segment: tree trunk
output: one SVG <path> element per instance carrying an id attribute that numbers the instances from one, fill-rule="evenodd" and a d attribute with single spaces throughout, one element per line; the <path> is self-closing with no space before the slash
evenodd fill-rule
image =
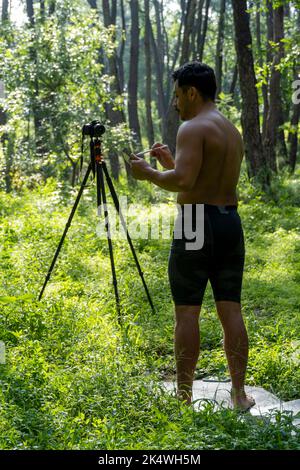
<path id="1" fill-rule="evenodd" d="M 266 0 L 266 4 L 267 10 L 266 9 L 267 32 L 266 58 L 268 65 L 272 63 L 273 59 L 273 51 L 271 43 L 274 41 L 273 32 L 274 34 L 273 19 L 273 9 L 272 0 Z M 267 83 L 266 87 L 267 89 L 267 99 L 264 103 L 263 118 L 263 141 L 264 143 L 266 138 L 267 122 L 269 111 L 269 89 L 270 75 L 268 70 L 266 79 Z"/>
<path id="2" fill-rule="evenodd" d="M 45 0 L 40 0 L 40 10 L 41 16 L 43 23 L 45 20 Z"/>
<path id="3" fill-rule="evenodd" d="M 42 156 L 46 151 L 46 144 L 43 138 L 42 131 L 43 128 L 42 123 L 42 112 L 40 102 L 40 95 L 38 61 L 36 45 L 35 18 L 33 4 L 33 0 L 26 0 L 26 4 L 27 14 L 30 24 L 31 30 L 33 34 L 33 39 L 32 43 L 30 47 L 30 57 L 32 64 L 32 73 L 33 77 L 31 85 L 30 94 L 31 107 L 33 115 L 34 126 L 35 132 L 35 147 L 37 155 Z"/>
<path id="4" fill-rule="evenodd" d="M 258 59 L 260 67 L 262 68 L 264 64 L 264 60 L 262 51 L 261 34 L 261 15 L 259 9 L 256 13 L 256 37 L 258 53 Z M 267 84 L 263 83 L 262 86 L 263 107 L 264 111 L 263 126 L 263 137 L 265 134 L 265 129 L 266 121 L 268 113 L 269 106 L 268 97 L 268 88 Z"/>
<path id="5" fill-rule="evenodd" d="M 234 68 L 232 79 L 229 92 L 232 96 L 232 101 L 234 101 L 234 95 L 237 82 L 238 76 L 238 67 L 237 62 Z"/>
<path id="6" fill-rule="evenodd" d="M 2 0 L 2 24 L 5 20 L 6 22 L 9 18 L 8 11 L 8 4 L 9 4 L 8 0 Z"/>
<path id="7" fill-rule="evenodd" d="M 48 16 L 52 16 L 55 12 L 56 6 L 56 1 L 54 0 L 50 0 L 49 5 L 49 9 Z"/>
<path id="8" fill-rule="evenodd" d="M 192 31 L 195 14 L 196 4 L 196 0 L 188 0 L 187 5 L 184 24 L 184 34 L 183 38 L 181 54 L 180 59 L 180 66 L 189 61 L 189 57 L 191 49 L 191 44 L 190 39 L 192 35 Z M 179 118 L 178 114 L 175 110 L 173 104 L 173 97 L 169 104 L 167 115 L 165 132 L 164 137 L 164 142 L 166 142 L 170 149 L 173 154 L 176 150 L 176 139 L 179 122 Z"/>
<path id="9" fill-rule="evenodd" d="M 162 76 L 164 76 L 164 63 L 165 49 L 165 45 L 162 32 L 161 8 L 162 6 L 160 5 L 158 0 L 153 0 L 154 5 L 155 9 L 156 27 L 157 31 L 157 45 L 158 49 L 160 52 L 159 56 L 160 66 Z"/>
<path id="10" fill-rule="evenodd" d="M 204 0 L 199 0 L 198 4 L 197 13 L 197 33 L 194 44 L 195 48 L 193 52 L 195 57 L 195 58 L 199 60 L 199 50 L 201 42 L 202 23 L 203 21 L 203 12 Z"/>
<path id="11" fill-rule="evenodd" d="M 291 16 L 290 2 L 288 1 L 287 0 L 284 6 L 284 14 L 289 20 Z"/>
<path id="12" fill-rule="evenodd" d="M 124 82 L 125 84 L 124 75 L 124 68 L 123 61 L 125 46 L 125 39 L 124 35 L 126 35 L 126 23 L 125 16 L 124 1 L 120 0 L 121 17 L 122 25 L 122 34 L 120 42 L 120 46 L 118 56 L 118 60 L 119 76 L 120 86 L 121 90 L 124 90 Z"/>
<path id="13" fill-rule="evenodd" d="M 291 121 L 291 129 L 289 133 L 289 142 L 290 146 L 289 153 L 289 165 L 292 173 L 294 173 L 296 165 L 297 157 L 298 145 L 298 141 L 299 137 L 298 128 L 300 116 L 300 103 L 296 104 L 295 102 L 293 105 L 293 111 Z M 295 73 L 295 79 L 297 79 L 299 74 Z"/>
<path id="14" fill-rule="evenodd" d="M 159 116 L 161 120 L 161 131 L 164 136 L 166 125 L 166 107 L 164 91 L 163 76 L 162 71 L 160 65 L 159 53 L 154 36 L 151 21 L 150 23 L 150 38 L 151 44 L 153 51 L 156 68 L 156 76 L 157 98 L 157 105 Z"/>
<path id="15" fill-rule="evenodd" d="M 13 163 L 14 143 L 13 133 L 3 132 L 1 139 L 3 154 L 5 162 L 4 175 L 5 186 L 6 192 L 10 192 L 12 187 L 12 178 L 11 171 Z M 0 126 L 5 126 L 8 121 L 8 116 L 2 107 L 1 100 L 5 98 L 4 83 L 0 80 Z M 2 0 L 2 13 L 1 17 L 2 23 L 9 20 L 8 5 L 8 0 Z"/>
<path id="16" fill-rule="evenodd" d="M 247 13 L 247 4 L 246 0 L 232 0 L 234 18 L 235 34 L 235 44 L 237 56 L 240 84 L 242 99 L 242 123 L 245 148 L 245 154 L 248 172 L 249 177 L 254 177 L 263 184 L 267 183 L 265 159 L 264 156 L 260 131 L 258 98 L 257 93 L 252 50 L 252 39 L 251 35 L 249 13 Z"/>
<path id="17" fill-rule="evenodd" d="M 26 0 L 26 3 L 27 13 L 31 26 L 33 27 L 35 23 L 34 14 L 33 4 L 33 0 Z"/>
<path id="18" fill-rule="evenodd" d="M 179 30 L 178 37 L 174 53 L 172 63 L 172 71 L 175 67 L 179 56 L 180 51 L 180 47 L 182 42 L 181 35 L 182 37 L 182 30 L 184 23 L 186 7 L 186 4 L 187 0 L 181 0 L 181 17 L 180 26 Z"/>
<path id="19" fill-rule="evenodd" d="M 138 71 L 139 49 L 139 25 L 138 4 L 138 0 L 130 0 L 131 18 L 131 35 L 130 58 L 129 80 L 128 85 L 128 108 L 129 124 L 130 128 L 135 134 L 136 139 L 139 144 L 141 142 L 141 138 L 139 121 L 138 114 Z"/>
<path id="20" fill-rule="evenodd" d="M 117 63 L 117 58 L 115 53 L 108 58 L 108 65 L 109 63 L 108 69 L 109 75 L 115 78 L 113 82 L 111 92 L 120 95 L 122 91 L 120 85 L 119 75 Z M 107 28 L 112 25 L 116 26 L 112 21 L 109 4 L 109 0 L 102 0 L 103 13 L 104 23 L 105 27 Z M 111 105 L 109 108 L 109 113 L 108 117 L 113 124 L 117 124 L 125 121 L 125 117 L 122 111 L 118 110 L 113 110 Z"/>
<path id="21" fill-rule="evenodd" d="M 216 76 L 217 88 L 216 96 L 217 98 L 222 90 L 222 72 L 223 56 L 224 34 L 225 20 L 225 16 L 226 0 L 220 0 L 220 12 L 218 30 L 218 34 L 216 51 L 215 72 Z"/>
<path id="22" fill-rule="evenodd" d="M 203 60 L 204 53 L 204 49 L 206 38 L 207 31 L 208 25 L 208 16 L 210 4 L 210 0 L 206 0 L 205 11 L 205 13 L 203 25 L 203 30 L 201 35 L 200 42 L 198 47 L 199 53 L 199 61 L 202 62 Z"/>
<path id="23" fill-rule="evenodd" d="M 91 8 L 92 9 L 98 10 L 97 9 L 97 0 L 87 0 Z"/>
<path id="24" fill-rule="evenodd" d="M 145 25 L 144 42 L 145 54 L 146 74 L 146 78 L 145 103 L 146 111 L 147 133 L 149 149 L 153 145 L 154 141 L 154 131 L 152 117 L 151 77 L 151 61 L 150 38 L 150 27 L 149 4 L 149 0 L 144 0 L 145 18 Z M 155 168 L 156 166 L 156 159 L 154 158 L 150 161 Z"/>
<path id="25" fill-rule="evenodd" d="M 112 96 L 121 94 L 120 80 L 119 76 L 118 65 L 118 59 L 115 52 L 108 58 L 108 64 L 107 71 L 110 76 L 114 77 L 114 80 L 111 86 L 111 92 Z M 107 103 L 106 108 L 107 117 L 113 126 L 125 122 L 125 117 L 123 111 L 118 109 L 113 109 L 113 105 L 111 103 Z M 102 5 L 104 24 L 106 28 L 113 24 L 114 14 L 115 8 L 112 8 L 112 14 L 110 10 L 109 0 L 102 0 Z M 118 179 L 120 170 L 119 157 L 117 153 L 110 149 L 109 158 L 112 175 L 114 179 Z M 117 0 L 113 0 L 114 2 Z"/>
<path id="26" fill-rule="evenodd" d="M 277 45 L 274 55 L 272 67 L 271 71 L 270 88 L 269 111 L 266 126 L 266 130 L 264 144 L 268 165 L 275 172 L 277 171 L 276 152 L 276 147 L 278 143 L 284 159 L 286 162 L 287 158 L 287 154 L 283 131 L 279 131 L 278 129 L 283 123 L 283 115 L 281 93 L 281 74 L 277 67 L 284 55 L 283 43 L 280 41 L 284 38 L 283 29 L 283 6 L 276 7 L 273 12 L 274 16 L 274 41 Z"/>
<path id="27" fill-rule="evenodd" d="M 191 52 L 191 38 L 193 33 L 193 29 L 194 21 L 196 10 L 196 0 L 188 0 L 187 7 L 186 17 L 185 18 L 184 33 L 180 63 L 182 64 L 189 61 Z"/>

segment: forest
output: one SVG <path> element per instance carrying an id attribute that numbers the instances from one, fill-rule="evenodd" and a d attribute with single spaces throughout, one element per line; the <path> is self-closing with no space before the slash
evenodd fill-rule
<path id="1" fill-rule="evenodd" d="M 172 105 L 173 89 L 171 74 L 175 67 L 191 60 L 203 61 L 216 69 L 219 108 L 238 126 L 242 127 L 248 176 L 259 180 L 267 187 L 273 175 L 286 170 L 294 173 L 298 151 L 299 95 L 299 31 L 300 23 L 299 2 L 246 1 L 232 2 L 228 0 L 183 1 L 98 1 L 26 1 L 23 6 L 24 22 L 17 27 L 10 20 L 9 1 L 3 0 L 1 34 L 1 99 L 0 118 L 2 146 L 1 153 L 2 186 L 6 191 L 53 177 L 69 179 L 74 186 L 79 171 L 81 127 L 92 119 L 98 119 L 109 128 L 105 139 L 112 175 L 116 180 L 125 165 L 121 155 L 125 148 L 133 150 L 151 146 L 160 137 L 174 150 L 179 119 Z"/>
<path id="2" fill-rule="evenodd" d="M 261 387 L 285 401 L 300 399 L 300 282 L 300 170 L 299 166 L 300 68 L 300 0 L 1 0 L 0 54 L 0 450 L 188 449 L 225 450 L 300 450 L 300 430 L 289 413 L 276 412 L 260 419 L 225 408 L 218 409 L 208 400 L 198 413 L 179 403 L 176 397 L 165 392 L 162 382 L 175 379 L 173 307 L 167 274 L 170 237 L 135 237 L 133 243 L 156 310 L 152 312 L 126 238 L 112 240 L 121 311 L 116 308 L 110 253 L 106 238 L 99 236 L 104 220 L 97 208 L 97 185 L 91 174 L 70 227 L 67 222 L 90 161 L 89 140 L 83 133 L 84 126 L 96 119 L 106 128 L 100 140 L 109 175 L 119 197 L 126 197 L 133 210 L 132 217 L 141 227 L 160 214 L 172 214 L 176 194 L 133 178 L 127 156 L 151 148 L 155 142 L 164 142 L 175 156 L 177 132 L 181 123 L 174 107 L 172 71 L 187 62 L 200 61 L 215 69 L 217 85 L 216 106 L 236 127 L 243 137 L 245 155 L 238 186 L 239 208 L 245 234 L 246 254 L 242 299 L 243 313 L 249 336 L 249 356 L 246 384 Z M 201 349 L 194 378 L 228 377 L 221 325 L 216 314 L 213 293 L 208 287 L 200 315 Z M 42 298 L 38 296 L 65 228 L 69 230 Z M 153 168 L 161 170 L 159 162 L 148 154 L 145 158 Z M 109 202 L 114 202 L 107 189 Z"/>

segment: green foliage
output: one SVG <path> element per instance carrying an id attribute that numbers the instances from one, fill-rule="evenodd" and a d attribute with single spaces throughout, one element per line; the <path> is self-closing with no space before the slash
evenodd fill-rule
<path id="1" fill-rule="evenodd" d="M 1 227 L 0 340 L 6 344 L 6 364 L 0 364 L 0 448 L 8 449 L 299 449 L 299 429 L 294 427 L 289 413 L 273 413 L 265 417 L 240 416 L 227 409 L 216 410 L 212 401 L 203 401 L 199 413 L 186 408 L 160 387 L 162 380 L 175 378 L 173 343 L 174 316 L 167 278 L 168 240 L 133 241 L 158 313 L 152 315 L 126 241 L 114 241 L 116 263 L 122 306 L 122 326 L 118 325 L 111 279 L 107 242 L 97 237 L 97 220 L 94 187 L 86 190 L 64 244 L 57 264 L 41 302 L 36 300 L 75 197 L 76 190 L 48 178 L 48 183 L 30 191 L 25 189 L 18 195 L 0 193 Z M 240 213 L 243 221 L 247 248 L 243 297 L 243 308 L 250 339 L 250 353 L 247 383 L 268 389 L 284 400 L 299 398 L 300 383 L 299 366 L 299 301 L 300 243 L 298 222 L 299 218 L 299 171 L 293 179 L 277 179 L 276 188 L 279 195 L 276 203 L 253 187 L 244 174 L 240 184 Z M 209 287 L 206 294 L 200 321 L 202 347 L 196 373 L 197 379 L 211 374 L 222 377 L 228 374 L 222 344 L 222 331 L 216 316 L 212 293 Z M 128 194 L 130 201 L 144 201 L 146 208 L 163 197 L 161 193 L 143 198 L 140 183 L 134 192 L 121 181 L 117 188 L 119 196 Z"/>
<path id="2" fill-rule="evenodd" d="M 89 9 L 82 9 L 81 2 L 58 1 L 54 15 L 46 19 L 38 18 L 33 29 L 28 23 L 19 29 L 8 24 L 2 26 L 0 37 L 0 79 L 4 82 L 6 93 L 4 109 L 8 114 L 8 123 L 2 127 L 2 133 L 16 136 L 14 152 L 15 156 L 12 172 L 15 186 L 20 187 L 25 183 L 39 181 L 42 177 L 57 176 L 66 177 L 66 168 L 75 167 L 79 160 L 81 141 L 81 131 L 82 125 L 96 118 L 105 123 L 105 105 L 111 103 L 117 107 L 123 107 L 123 97 L 115 97 L 109 90 L 113 78 L 105 74 L 100 60 L 100 54 L 110 55 L 115 47 L 112 41 L 113 29 L 105 29 L 96 13 Z M 126 128 L 120 127 L 113 131 L 127 143 L 130 134 Z M 113 134 L 108 132 L 108 141 L 114 144 Z"/>

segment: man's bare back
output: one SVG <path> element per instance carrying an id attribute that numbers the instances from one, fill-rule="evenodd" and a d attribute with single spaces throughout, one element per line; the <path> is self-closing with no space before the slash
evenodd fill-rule
<path id="1" fill-rule="evenodd" d="M 238 182 L 243 154 L 243 144 L 241 136 L 239 132 L 232 123 L 225 118 L 215 107 L 184 123 L 185 128 L 192 125 L 194 129 L 199 125 L 199 132 L 204 133 L 202 153 L 202 164 L 195 184 L 191 190 L 179 192 L 177 200 L 178 204 L 203 203 L 217 205 L 238 205 L 236 187 Z M 201 148 L 198 153 L 201 154 Z"/>

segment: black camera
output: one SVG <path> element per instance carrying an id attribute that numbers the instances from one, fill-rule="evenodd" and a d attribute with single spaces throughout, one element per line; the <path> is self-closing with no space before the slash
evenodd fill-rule
<path id="1" fill-rule="evenodd" d="M 105 127 L 97 120 L 95 120 L 90 123 L 83 126 L 82 131 L 83 135 L 88 135 L 91 137 L 101 137 L 105 132 Z"/>

